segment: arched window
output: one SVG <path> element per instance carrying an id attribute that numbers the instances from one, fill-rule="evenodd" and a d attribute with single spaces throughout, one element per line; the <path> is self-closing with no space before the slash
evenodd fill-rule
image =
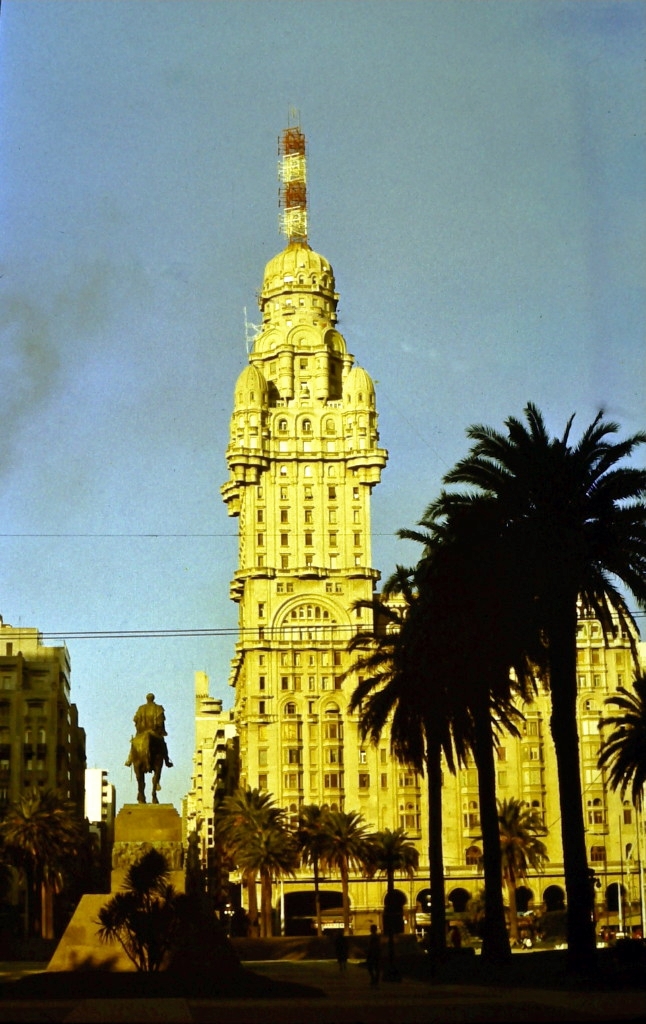
<path id="1" fill-rule="evenodd" d="M 284 711 L 285 716 L 294 716 L 296 713 L 296 704 L 293 702 L 288 702 L 285 706 Z"/>
<path id="2" fill-rule="evenodd" d="M 478 846 L 472 845 L 465 851 L 465 862 L 467 866 L 479 866 L 482 856 L 482 851 Z"/>
<path id="3" fill-rule="evenodd" d="M 309 464 L 304 467 L 303 473 L 304 477 L 309 478 L 311 478 L 312 474 L 312 468 Z"/>
<path id="4" fill-rule="evenodd" d="M 282 418 L 278 421 L 278 432 L 286 432 L 288 428 L 288 423 L 286 419 Z"/>
<path id="5" fill-rule="evenodd" d="M 308 434 L 312 433 L 312 425 L 311 420 L 305 418 L 302 422 L 302 431 L 304 434 Z"/>

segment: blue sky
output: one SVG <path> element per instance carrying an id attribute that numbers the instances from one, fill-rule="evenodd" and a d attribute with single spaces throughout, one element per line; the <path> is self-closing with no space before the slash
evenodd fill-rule
<path id="1" fill-rule="evenodd" d="M 467 450 L 466 426 L 480 421 L 498 428 L 530 400 L 540 406 L 554 432 L 575 412 L 580 429 L 602 408 L 628 432 L 644 429 L 646 217 L 645 212 L 646 4 L 632 0 L 556 2 L 549 0 L 284 0 L 132 0 L 4 0 L 0 12 L 0 362 L 2 434 L 0 453 L 1 614 L 7 622 L 65 635 L 72 660 L 72 690 L 88 739 L 88 765 L 108 768 L 120 804 L 134 799 L 135 788 L 124 765 L 133 712 L 151 687 L 166 708 L 174 770 L 166 774 L 162 796 L 178 805 L 189 784 L 193 743 L 193 673 L 203 669 L 227 708 L 234 702 L 227 680 L 237 618 L 227 588 L 236 564 L 235 526 L 220 499 L 234 383 L 246 360 L 244 311 L 253 323 L 264 264 L 284 245 L 277 228 L 277 138 L 295 107 L 308 140 L 310 242 L 333 263 L 339 294 L 339 327 L 356 359 L 376 379 L 381 439 L 391 458 L 373 498 L 373 563 L 385 575 L 418 553 L 395 537 L 398 527 L 413 526 L 438 491 L 443 473 Z M 81 631 L 222 629 L 216 637 L 73 639 Z"/>

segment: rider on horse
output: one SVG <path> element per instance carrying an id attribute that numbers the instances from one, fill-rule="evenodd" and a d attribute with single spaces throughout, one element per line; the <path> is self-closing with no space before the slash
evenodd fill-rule
<path id="1" fill-rule="evenodd" d="M 153 734 L 161 739 L 164 753 L 164 762 L 167 767 L 172 767 L 173 765 L 169 758 L 165 737 L 167 733 L 165 727 L 165 712 L 163 707 L 155 703 L 154 694 L 149 693 L 146 698 L 147 703 L 140 706 L 137 710 L 133 719 L 136 729 L 136 739 L 149 733 Z M 133 750 L 131 744 L 131 750 L 125 765 L 131 767 Z"/>

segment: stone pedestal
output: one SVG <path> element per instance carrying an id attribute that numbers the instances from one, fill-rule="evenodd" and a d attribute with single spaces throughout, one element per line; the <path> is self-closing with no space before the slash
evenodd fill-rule
<path id="1" fill-rule="evenodd" d="M 166 855 L 171 870 L 169 880 L 179 893 L 185 890 L 183 859 L 181 818 L 172 804 L 125 804 L 115 819 L 115 838 L 112 861 L 111 894 L 120 891 L 129 866 L 139 860 L 142 855 L 153 847 Z M 61 971 L 91 969 L 134 971 L 134 966 L 118 944 L 100 943 L 98 936 L 98 915 L 100 910 L 111 898 L 110 894 L 91 894 L 82 897 L 48 966 L 47 971 Z"/>
<path id="2" fill-rule="evenodd" d="M 178 892 L 184 892 L 185 880 L 183 865 L 182 828 L 181 818 L 172 804 L 124 804 L 115 820 L 115 835 L 112 856 L 111 891 L 116 892 L 121 888 L 128 868 L 139 860 L 144 853 L 153 847 L 166 856 L 170 869 L 170 881 Z"/>

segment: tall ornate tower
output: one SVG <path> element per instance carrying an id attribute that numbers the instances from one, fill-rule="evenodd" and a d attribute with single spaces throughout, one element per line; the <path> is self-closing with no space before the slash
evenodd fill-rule
<path id="1" fill-rule="evenodd" d="M 336 326 L 337 295 L 332 267 L 307 242 L 305 137 L 298 127 L 284 130 L 280 140 L 282 226 L 288 242 L 284 250 L 267 263 L 259 298 L 262 321 L 246 366 L 237 381 L 227 457 L 230 478 L 221 490 L 230 515 L 239 517 L 239 563 L 231 584 L 231 598 L 240 604 L 239 635 L 230 681 L 235 688 L 235 720 L 240 735 L 241 783 L 266 790 L 294 814 L 301 803 L 326 803 L 363 811 L 376 826 L 391 825 L 392 791 L 387 820 L 381 807 L 376 751 L 364 750 L 358 739 L 356 716 L 347 715 L 347 701 L 355 683 L 340 678 L 348 664 L 347 641 L 365 623 L 353 602 L 372 597 L 379 574 L 371 565 L 370 497 L 388 457 L 379 444 L 374 384 L 366 371 L 357 366 Z M 385 783 L 381 799 L 387 807 Z M 375 762 L 371 779 L 369 759 Z"/>

